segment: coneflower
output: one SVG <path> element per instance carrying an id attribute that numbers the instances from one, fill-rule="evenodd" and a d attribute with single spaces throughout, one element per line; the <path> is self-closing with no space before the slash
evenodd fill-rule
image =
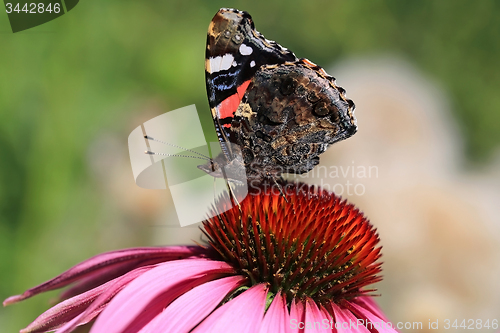
<path id="1" fill-rule="evenodd" d="M 41 315 L 22 332 L 68 332 L 95 319 L 90 332 L 112 333 L 117 332 L 273 332 L 396 332 L 373 300 L 373 290 L 365 287 L 381 279 L 377 274 L 381 272 L 379 240 L 375 230 L 357 208 L 331 193 L 307 185 L 287 183 L 282 187 L 285 196 L 272 188 L 260 187 L 235 206 L 225 197 L 220 198 L 214 208 L 213 217 L 203 222 L 204 232 L 208 238 L 209 246 L 179 246 L 129 249 L 101 254 L 77 265 L 55 278 L 4 301 L 5 306 L 46 291 L 74 284 L 60 296 L 62 301 Z M 222 215 L 216 212 L 228 208 Z"/>

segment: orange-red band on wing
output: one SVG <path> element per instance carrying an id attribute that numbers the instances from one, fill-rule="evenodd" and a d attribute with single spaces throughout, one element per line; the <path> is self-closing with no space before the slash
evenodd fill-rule
<path id="1" fill-rule="evenodd" d="M 237 93 L 232 95 L 221 102 L 218 108 L 218 115 L 220 119 L 229 118 L 227 117 L 233 118 L 236 111 L 251 80 L 247 80 L 240 85 L 237 89 Z M 223 126 L 227 128 L 231 127 L 231 124 L 224 124 Z"/>

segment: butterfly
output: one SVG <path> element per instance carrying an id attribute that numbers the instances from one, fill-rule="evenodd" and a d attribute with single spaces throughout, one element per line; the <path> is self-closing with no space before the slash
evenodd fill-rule
<path id="1" fill-rule="evenodd" d="M 215 177 L 225 178 L 229 180 L 244 179 L 250 184 L 277 183 L 283 173 L 303 174 L 311 170 L 319 163 L 319 156 L 332 144 L 350 137 L 357 131 L 353 102 L 345 97 L 345 90 L 335 84 L 335 78 L 327 74 L 323 68 L 304 58 L 297 58 L 294 53 L 275 42 L 267 39 L 256 30 L 251 16 L 247 12 L 223 8 L 213 17 L 208 30 L 205 65 L 207 93 L 212 116 L 222 152 L 212 160 L 197 167 Z"/>

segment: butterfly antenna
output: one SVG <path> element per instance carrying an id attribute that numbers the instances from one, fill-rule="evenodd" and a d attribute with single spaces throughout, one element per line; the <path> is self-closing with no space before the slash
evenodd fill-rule
<path id="1" fill-rule="evenodd" d="M 177 154 L 171 154 L 154 152 L 146 149 L 145 154 L 150 155 L 162 156 L 175 157 L 191 158 L 200 159 L 206 161 L 208 160 L 211 161 L 211 159 L 203 157 L 187 155 Z"/>
<path id="2" fill-rule="evenodd" d="M 188 151 L 203 157 L 207 160 L 211 160 L 210 157 L 207 156 L 191 149 L 187 149 L 183 147 L 173 144 L 160 140 L 159 140 L 147 135 L 145 135 L 144 138 L 148 140 L 161 143 L 167 145 L 177 148 L 182 149 L 186 151 Z"/>

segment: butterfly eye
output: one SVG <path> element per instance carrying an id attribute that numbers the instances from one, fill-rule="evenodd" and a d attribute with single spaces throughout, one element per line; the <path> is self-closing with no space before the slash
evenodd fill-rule
<path id="1" fill-rule="evenodd" d="M 226 38 L 230 38 L 231 36 L 231 32 L 229 30 L 225 30 L 227 31 L 224 31 L 224 37 Z"/>
<path id="2" fill-rule="evenodd" d="M 235 44 L 239 44 L 243 41 L 243 37 L 239 34 L 237 34 L 232 38 L 234 39 L 232 39 Z"/>

